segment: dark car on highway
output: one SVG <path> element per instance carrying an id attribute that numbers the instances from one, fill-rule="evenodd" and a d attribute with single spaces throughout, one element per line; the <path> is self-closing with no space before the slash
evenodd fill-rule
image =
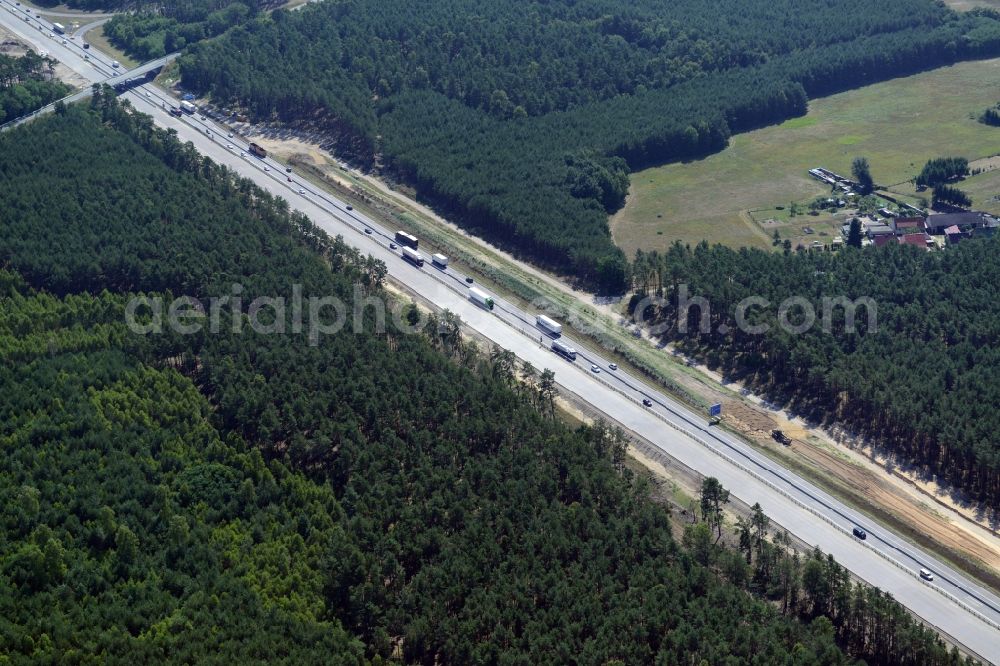
<path id="1" fill-rule="evenodd" d="M 865 540 L 868 534 L 862 529 L 858 527 L 854 527 L 853 532 L 854 536 L 861 540 Z"/>

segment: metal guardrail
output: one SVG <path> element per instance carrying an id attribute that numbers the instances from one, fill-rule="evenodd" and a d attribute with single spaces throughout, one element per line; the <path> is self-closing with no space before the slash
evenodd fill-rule
<path id="1" fill-rule="evenodd" d="M 111 76 L 48 104 L 18 118 L 6 122 L 0 125 L 0 133 L 42 115 L 53 112 L 56 105 L 60 103 L 66 104 L 84 100 L 92 96 L 92 86 L 109 84 L 117 79 L 140 76 L 157 67 L 162 67 L 178 57 L 180 53 L 173 53 L 161 58 L 151 61 L 132 69 Z"/>
<path id="2" fill-rule="evenodd" d="M 57 104 L 61 103 L 65 104 L 87 98 L 93 93 L 89 89 L 81 91 L 77 91 L 38 109 L 15 119 L 8 121 L 0 126 L 0 132 L 4 131 L 12 127 L 30 120 L 38 116 L 52 112 Z"/>
<path id="3" fill-rule="evenodd" d="M 657 412 L 651 411 L 650 413 L 674 429 L 686 435 L 745 473 L 772 489 L 805 510 L 823 520 L 846 535 L 852 533 L 847 529 L 829 517 L 819 512 L 774 483 L 698 436 L 682 428 Z M 1000 630 L 1000 624 L 980 612 L 938 585 L 926 583 L 929 587 L 993 628 Z M 915 578 L 922 580 L 912 568 L 900 562 L 895 558 L 864 541 L 858 543 Z M 639 405 L 641 401 L 597 375 L 598 380 L 627 399 Z"/>
<path id="4" fill-rule="evenodd" d="M 694 433 L 684 429 L 658 412 L 652 411 L 651 413 L 675 430 L 686 435 L 729 463 L 794 503 L 844 533 L 849 534 L 848 530 L 829 517 L 817 511 L 787 491 Z M 0 125 L 0 133 L 33 118 L 52 112 L 59 103 L 69 103 L 87 98 L 92 94 L 92 90 L 88 88 L 68 95 L 33 112 Z M 938 585 L 928 585 L 943 596 L 992 627 L 1000 630 L 1000 624 L 986 616 Z M 865 542 L 859 542 L 865 547 L 902 570 L 919 579 L 919 574 L 886 553 Z M 602 377 L 593 377 L 632 402 L 641 405 L 641 401 Z M 156 60 L 129 71 L 132 75 L 141 74 L 144 68 L 150 68 Z M 535 337 L 519 326 L 515 329 L 533 341 Z M 176 53 L 160 59 L 164 65 L 177 57 Z M 110 76 L 100 83 L 114 80 L 119 76 Z M 523 319 L 518 313 L 507 311 L 518 319 Z"/>
<path id="5" fill-rule="evenodd" d="M 667 450 L 661 447 L 646 437 L 633 433 L 635 437 L 633 445 L 645 455 L 658 462 L 666 468 L 682 469 L 687 473 L 703 479 L 707 476 L 680 460 Z M 910 611 L 919 622 L 929 627 L 940 635 L 946 637 L 946 641 L 958 646 L 964 652 L 985 663 L 990 663 L 990 660 L 984 657 L 954 637 L 945 630 Z M 560 384 L 560 388 L 566 393 L 570 393 L 579 401 L 585 404 L 590 405 L 585 399 L 575 392 Z M 772 518 L 772 525 L 775 529 L 780 528 L 791 534 L 781 523 Z M 614 420 L 614 418 L 596 406 L 590 406 L 594 411 Z M 751 508 L 739 497 L 734 494 L 733 499 L 747 509 Z M 811 546 L 800 537 L 795 536 L 806 548 Z"/>
<path id="6" fill-rule="evenodd" d="M 808 512 L 823 520 L 847 536 L 852 532 L 828 516 L 818 511 L 762 475 L 699 436 L 683 428 L 656 411 L 645 410 L 679 432 L 686 435 L 738 469 L 749 475 Z M 940 586 L 924 582 L 929 587 L 993 628 L 1000 630 L 1000 624 L 969 605 Z M 910 575 L 921 581 L 918 573 L 887 553 L 880 550 L 866 541 L 858 542 L 871 551 Z M 603 374 L 591 377 L 636 404 L 645 407 L 639 399 L 607 380 Z M 514 328 L 533 341 L 535 337 L 520 326 Z M 524 318 L 518 316 L 519 321 Z M 544 349 L 544 345 L 539 345 Z"/>

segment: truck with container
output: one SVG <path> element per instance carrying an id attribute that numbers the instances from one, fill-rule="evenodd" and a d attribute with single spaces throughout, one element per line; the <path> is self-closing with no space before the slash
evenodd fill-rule
<path id="1" fill-rule="evenodd" d="M 553 351 L 571 361 L 575 361 L 577 357 L 577 351 L 571 346 L 560 340 L 552 341 L 551 347 Z"/>
<path id="2" fill-rule="evenodd" d="M 60 35 L 65 34 L 65 27 L 60 23 L 56 22 L 52 24 L 53 26 L 53 32 Z"/>
<path id="3" fill-rule="evenodd" d="M 484 308 L 492 311 L 495 305 L 494 299 L 490 295 L 476 287 L 469 288 L 469 299 Z"/>
<path id="4" fill-rule="evenodd" d="M 192 102 L 184 100 L 180 102 L 180 107 L 186 114 L 192 115 L 196 112 L 197 108 Z"/>
<path id="5" fill-rule="evenodd" d="M 552 319 L 544 315 L 536 315 L 536 325 L 553 337 L 559 337 L 562 332 L 562 326 Z"/>
<path id="6" fill-rule="evenodd" d="M 416 237 L 403 231 L 397 231 L 395 234 L 395 240 L 402 246 L 409 247 L 415 250 L 418 249 L 419 242 Z"/>
<path id="7" fill-rule="evenodd" d="M 425 261 L 421 254 L 412 248 L 408 247 L 402 247 L 402 257 L 420 268 L 424 265 Z"/>
<path id="8" fill-rule="evenodd" d="M 267 154 L 265 150 L 259 145 L 255 143 L 251 142 L 249 145 L 249 152 L 255 156 L 261 159 L 265 158 Z"/>
<path id="9" fill-rule="evenodd" d="M 447 268 L 449 260 L 447 256 L 440 254 L 432 254 L 432 263 L 437 267 L 442 269 Z"/>

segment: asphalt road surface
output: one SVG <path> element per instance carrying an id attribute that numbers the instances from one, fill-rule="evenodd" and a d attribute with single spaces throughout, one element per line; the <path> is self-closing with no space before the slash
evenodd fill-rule
<path id="1" fill-rule="evenodd" d="M 466 325 L 540 369 L 552 368 L 559 384 L 697 471 L 716 477 L 747 505 L 759 502 L 765 513 L 795 536 L 831 554 L 858 577 L 890 593 L 915 614 L 980 657 L 1000 664 L 1000 598 L 885 528 L 854 511 L 725 431 L 709 426 L 705 415 L 697 414 L 621 370 L 612 370 L 604 358 L 581 350 L 575 363 L 553 353 L 548 335 L 535 326 L 535 312 L 525 312 L 495 296 L 496 306 L 491 313 L 469 300 L 466 276 L 452 268 L 441 269 L 432 265 L 428 253 L 423 268 L 402 260 L 399 251 L 390 249 L 395 230 L 385 228 L 293 174 L 291 183 L 282 163 L 250 156 L 244 140 L 227 137 L 227 129 L 197 115 L 174 118 L 165 111 L 178 101 L 148 84 L 124 95 L 134 107 L 151 115 L 157 124 L 175 129 L 181 141 L 191 141 L 200 152 L 240 173 L 310 217 L 321 228 L 385 262 L 392 276 L 430 301 L 459 315 Z M 24 19 L 6 10 L 14 3 L 0 0 L 0 22 L 91 80 L 97 82 L 119 72 L 111 69 L 109 60 L 93 53 L 89 62 L 78 57 L 79 52 L 48 38 L 49 30 L 26 29 Z M 865 529 L 869 537 L 861 542 L 850 533 L 854 525 Z M 922 567 L 934 572 L 934 581 L 923 581 L 917 573 Z M 582 349 L 565 335 L 563 341 Z M 653 402 L 649 408 L 642 404 L 643 398 Z"/>

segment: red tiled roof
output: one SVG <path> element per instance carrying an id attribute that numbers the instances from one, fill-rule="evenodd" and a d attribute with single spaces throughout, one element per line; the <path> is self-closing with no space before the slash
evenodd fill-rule
<path id="1" fill-rule="evenodd" d="M 900 244 L 907 244 L 926 248 L 926 235 L 923 233 L 916 233 L 914 234 L 907 234 L 899 237 L 898 240 Z"/>
<path id="2" fill-rule="evenodd" d="M 951 226 L 944 229 L 944 233 L 949 235 L 954 234 L 960 234 L 961 232 L 960 228 L 956 225 Z"/>
<path id="3" fill-rule="evenodd" d="M 872 239 L 875 246 L 877 247 L 881 247 L 887 244 L 894 237 L 890 235 L 877 235 Z"/>

